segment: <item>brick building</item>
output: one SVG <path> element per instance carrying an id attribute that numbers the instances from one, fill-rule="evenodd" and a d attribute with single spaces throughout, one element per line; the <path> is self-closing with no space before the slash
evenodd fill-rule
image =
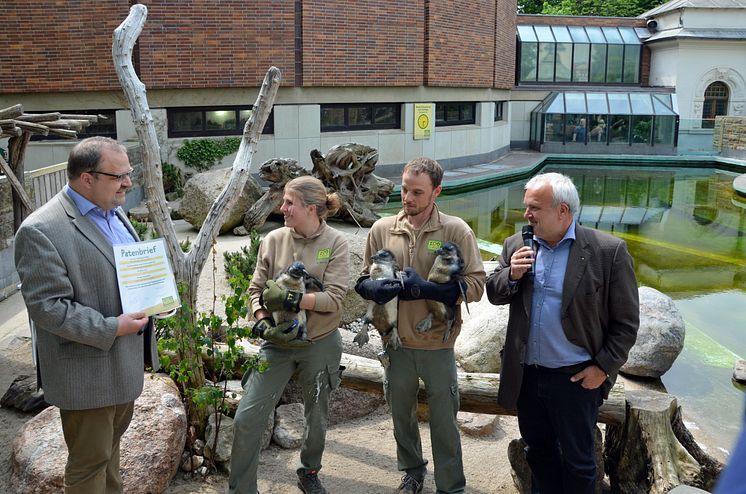
<path id="1" fill-rule="evenodd" d="M 164 161 L 176 162 L 175 151 L 185 137 L 237 134 L 269 65 L 276 65 L 282 72 L 283 81 L 271 119 L 254 160 L 254 169 L 265 159 L 282 156 L 310 165 L 309 152 L 316 147 L 323 152 L 336 143 L 355 141 L 379 148 L 381 164 L 400 165 L 416 155 L 432 155 L 447 165 L 488 161 L 509 150 L 507 105 L 515 74 L 515 0 L 381 2 L 377 0 L 284 0 L 230 0 L 182 2 L 147 0 L 148 18 L 134 55 L 139 76 L 147 88 L 149 102 L 157 125 Z M 62 2 L 51 7 L 48 2 L 8 0 L 3 3 L 3 27 L 0 42 L 0 107 L 22 102 L 26 111 L 95 111 L 112 116 L 109 132 L 123 141 L 136 139 L 111 59 L 111 32 L 125 19 L 132 2 L 125 0 Z M 65 161 L 70 143 L 51 141 L 34 144 L 29 166 Z M 430 140 L 414 140 L 414 103 L 430 103 L 438 124 Z"/>

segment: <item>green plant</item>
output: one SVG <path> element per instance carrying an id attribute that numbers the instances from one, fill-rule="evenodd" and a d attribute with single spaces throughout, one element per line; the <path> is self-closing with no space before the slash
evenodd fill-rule
<path id="1" fill-rule="evenodd" d="M 230 137 L 222 139 L 204 139 L 186 140 L 175 155 L 186 165 L 198 171 L 204 171 L 209 169 L 215 165 L 220 159 L 237 151 L 240 145 L 240 138 L 236 137 Z"/>
<path id="2" fill-rule="evenodd" d="M 190 309 L 185 302 L 174 317 L 157 321 L 158 342 L 161 366 L 182 389 L 184 402 L 189 410 L 198 409 L 215 414 L 215 425 L 219 430 L 222 413 L 227 413 L 228 409 L 225 399 L 228 380 L 250 368 L 262 372 L 267 369 L 267 363 L 257 355 L 245 358 L 237 343 L 240 339 L 253 336 L 249 325 L 245 324 L 249 319 L 248 290 L 250 279 L 239 272 L 229 279 L 230 294 L 222 297 L 225 307 L 225 318 L 215 315 L 215 300 L 212 311 L 208 313 L 201 313 L 192 325 Z M 186 387 L 197 362 L 185 360 L 178 361 L 174 356 L 182 354 L 179 350 L 180 340 L 175 337 L 176 328 L 188 329 L 189 337 L 193 340 L 200 355 L 205 355 L 205 373 L 207 381 L 204 387 L 192 389 Z M 180 285 L 180 292 L 184 293 L 187 287 Z"/>
<path id="3" fill-rule="evenodd" d="M 130 217 L 129 219 L 141 242 L 142 241 L 147 240 L 148 236 L 148 232 L 150 231 L 150 227 L 149 223 L 145 222 L 141 222 L 135 219 Z"/>
<path id="4" fill-rule="evenodd" d="M 162 163 L 163 188 L 165 194 L 173 193 L 178 197 L 183 197 L 183 189 L 185 182 L 183 175 L 180 169 L 171 163 L 166 162 Z"/>
<path id="5" fill-rule="evenodd" d="M 245 277 L 250 278 L 253 274 L 255 268 L 258 251 L 261 240 L 257 231 L 252 229 L 249 233 L 249 238 L 250 242 L 249 247 L 243 245 L 239 251 L 228 252 L 224 252 L 224 269 L 228 280 L 237 273 L 241 273 Z"/>

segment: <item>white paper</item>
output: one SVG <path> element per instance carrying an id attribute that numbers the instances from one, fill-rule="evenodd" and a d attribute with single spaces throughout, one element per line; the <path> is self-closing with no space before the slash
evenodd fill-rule
<path id="1" fill-rule="evenodd" d="M 124 313 L 143 312 L 150 316 L 156 314 L 163 313 L 180 307 L 179 296 L 172 269 L 166 254 L 165 242 L 162 238 L 151 241 L 114 245 L 114 252 L 120 296 Z"/>

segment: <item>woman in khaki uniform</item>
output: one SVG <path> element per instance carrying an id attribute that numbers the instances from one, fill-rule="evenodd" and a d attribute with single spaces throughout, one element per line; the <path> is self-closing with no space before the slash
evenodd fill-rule
<path id="1" fill-rule="evenodd" d="M 239 405 L 234 419 L 234 435 L 228 493 L 257 494 L 257 471 L 263 433 L 289 379 L 296 373 L 303 390 L 305 420 L 306 424 L 298 469 L 298 487 L 305 493 L 326 493 L 318 477 L 325 440 L 330 392 L 340 383 L 339 366 L 342 350 L 341 337 L 338 331 L 343 300 L 348 288 L 349 253 L 347 240 L 341 233 L 327 225 L 325 217 L 339 208 L 340 204 L 336 194 L 327 195 L 325 187 L 317 178 L 303 176 L 286 183 L 281 211 L 284 215 L 285 226 L 268 233 L 260 247 L 255 271 L 249 288 L 251 309 L 257 321 L 254 332 L 266 340 L 261 347 L 261 355 L 269 363 L 266 372 L 249 371 L 244 377 L 243 384 L 246 392 Z M 323 283 L 323 291 L 302 293 L 282 289 L 272 281 L 294 261 L 302 261 L 307 271 Z M 307 339 L 297 339 L 297 329 L 289 323 L 275 325 L 270 313 L 279 310 L 297 312 L 305 309 L 307 316 Z"/>

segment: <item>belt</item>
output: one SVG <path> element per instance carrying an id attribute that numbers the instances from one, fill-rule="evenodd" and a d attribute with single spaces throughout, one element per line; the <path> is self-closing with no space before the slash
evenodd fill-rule
<path id="1" fill-rule="evenodd" d="M 581 363 L 565 366 L 553 368 L 554 367 L 547 367 L 536 364 L 524 364 L 524 368 L 528 370 L 533 370 L 541 372 L 560 374 L 575 374 L 592 365 L 593 365 L 593 361 L 589 360 Z"/>

